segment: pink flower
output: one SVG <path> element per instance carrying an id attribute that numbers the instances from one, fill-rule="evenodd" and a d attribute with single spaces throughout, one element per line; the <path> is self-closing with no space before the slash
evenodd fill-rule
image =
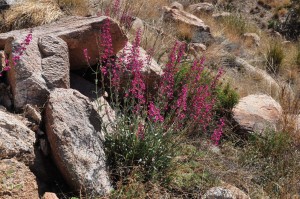
<path id="1" fill-rule="evenodd" d="M 155 122 L 163 122 L 164 120 L 163 116 L 161 116 L 160 111 L 154 104 L 153 102 L 150 102 L 148 108 L 148 114 L 149 118 L 153 120 Z"/>
<path id="2" fill-rule="evenodd" d="M 217 129 L 215 129 L 211 137 L 211 139 L 215 145 L 218 145 L 220 140 L 223 133 L 223 128 L 225 125 L 224 119 L 222 118 L 221 117 L 220 122 Z"/>

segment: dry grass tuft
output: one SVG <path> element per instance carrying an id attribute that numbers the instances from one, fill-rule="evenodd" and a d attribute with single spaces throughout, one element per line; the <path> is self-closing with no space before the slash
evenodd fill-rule
<path id="1" fill-rule="evenodd" d="M 50 23 L 57 20 L 64 15 L 64 14 L 56 3 L 52 1 L 45 1 L 27 0 L 26 2 L 21 4 L 17 4 L 11 7 L 11 9 L 7 10 L 4 14 L 4 21 L 5 21 L 3 29 L 7 31 L 8 30 L 27 28 L 45 24 Z"/>
<path id="2" fill-rule="evenodd" d="M 5 11 L 3 15 L 3 19 L 1 23 L 2 25 L 2 31 L 8 31 L 16 29 L 28 28 L 41 25 L 50 23 L 59 19 L 65 15 L 79 15 L 83 16 L 88 14 L 88 7 L 85 0 L 41 0 L 43 1 L 35 0 L 26 0 L 20 4 L 16 4 L 12 6 L 9 10 Z"/>
<path id="3" fill-rule="evenodd" d="M 88 14 L 89 12 L 88 4 L 87 0 L 55 0 L 55 1 L 64 12 L 71 15 L 77 15 L 84 16 Z"/>

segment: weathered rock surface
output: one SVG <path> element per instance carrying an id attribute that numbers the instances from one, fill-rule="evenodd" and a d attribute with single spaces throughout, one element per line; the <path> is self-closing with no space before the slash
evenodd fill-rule
<path id="1" fill-rule="evenodd" d="M 33 28 L 32 31 L 33 38 L 39 38 L 45 36 L 49 36 L 58 37 L 62 39 L 67 43 L 69 51 L 71 64 L 72 69 L 86 68 L 86 65 L 83 53 L 83 49 L 87 48 L 89 52 L 89 56 L 91 57 L 90 64 L 92 65 L 97 63 L 97 59 L 99 55 L 99 47 L 97 44 L 97 38 L 99 35 L 99 31 L 103 25 L 109 21 L 111 26 L 110 29 L 112 37 L 113 49 L 114 53 L 116 53 L 123 48 L 127 41 L 127 38 L 116 22 L 107 17 L 101 16 L 103 17 L 68 17 L 61 20 L 57 22 Z M 4 49 L 6 42 L 8 42 L 10 37 L 19 38 L 24 38 L 28 33 L 30 29 L 22 29 L 0 34 L 0 49 Z"/>
<path id="2" fill-rule="evenodd" d="M 12 88 L 14 104 L 17 109 L 21 108 L 26 104 L 41 106 L 45 103 L 50 91 L 55 88 L 69 88 L 69 69 L 87 68 L 83 52 L 86 47 L 88 50 L 91 65 L 96 64 L 98 60 L 99 50 L 101 50 L 97 44 L 97 38 L 100 30 L 104 23 L 110 22 L 111 26 L 111 30 L 114 54 L 123 48 L 127 41 L 127 38 L 117 24 L 109 18 L 105 17 L 91 17 L 87 18 L 81 17 L 70 17 L 55 23 L 34 28 L 32 35 L 33 39 L 18 63 L 8 72 L 9 82 Z M 0 48 L 5 49 L 5 52 L 10 55 L 10 60 L 12 60 L 12 54 L 14 47 L 21 43 L 30 30 L 17 30 L 0 34 Z"/>
<path id="3" fill-rule="evenodd" d="M 201 198 L 206 199 L 250 199 L 250 197 L 241 190 L 236 187 L 229 184 L 225 184 L 227 185 L 216 187 L 214 187 L 208 190 L 204 196 Z"/>
<path id="4" fill-rule="evenodd" d="M 90 82 L 78 75 L 74 74 L 71 73 L 71 88 L 77 90 L 82 94 L 89 98 L 97 111 L 101 119 L 104 128 L 105 126 L 107 131 L 107 132 L 112 133 L 113 129 L 111 125 L 113 124 L 116 118 L 116 116 L 115 112 L 111 107 L 108 102 L 104 99 L 103 94 L 104 93 L 99 92 L 98 95 L 95 93 L 96 87 L 96 85 Z M 101 91 L 99 88 L 97 90 Z"/>
<path id="5" fill-rule="evenodd" d="M 45 114 L 46 122 L 45 121 L 46 131 L 50 145 L 53 158 L 55 162 L 68 184 L 78 191 L 84 188 L 85 191 L 92 193 L 103 195 L 108 193 L 111 189 L 108 175 L 106 171 L 105 160 L 105 156 L 102 143 L 104 138 L 101 134 L 101 120 L 89 99 L 77 91 L 72 89 L 55 89 L 50 95 Z"/>
<path id="6" fill-rule="evenodd" d="M 34 199 L 39 199 L 38 188 L 35 176 L 32 174 L 30 170 L 26 167 L 24 163 L 21 163 L 14 159 L 4 159 L 0 161 L 0 198 L 7 199 L 27 198 Z"/>
<path id="7" fill-rule="evenodd" d="M 47 192 L 43 195 L 42 199 L 58 199 L 58 198 L 55 193 Z"/>
<path id="8" fill-rule="evenodd" d="M 201 3 L 193 4 L 189 6 L 188 5 L 187 12 L 189 12 L 197 16 L 200 16 L 202 14 L 211 14 L 213 13 L 215 8 L 213 4 L 204 2 L 205 3 Z"/>
<path id="9" fill-rule="evenodd" d="M 184 9 L 183 5 L 180 3 L 176 1 L 170 4 L 170 8 L 175 9 L 177 9 L 183 11 Z"/>
<path id="10" fill-rule="evenodd" d="M 171 22 L 175 23 L 176 25 L 177 30 L 181 37 L 190 38 L 191 42 L 198 43 L 205 43 L 203 44 L 208 45 L 213 42 L 213 38 L 211 34 L 209 26 L 208 26 L 200 19 L 194 15 L 187 12 L 176 9 L 173 9 L 169 7 L 164 7 L 165 12 L 163 17 L 164 21 Z"/>
<path id="11" fill-rule="evenodd" d="M 34 156 L 35 133 L 28 128 L 22 121 L 15 116 L 4 111 L 0 110 L 0 159 L 10 158 L 15 157 L 23 162 L 31 164 L 33 162 Z"/>
<path id="12" fill-rule="evenodd" d="M 279 93 L 281 86 L 274 80 L 272 76 L 269 75 L 266 71 L 259 68 L 253 66 L 243 59 L 236 57 L 234 61 L 237 66 L 242 69 L 248 74 L 255 76 L 259 76 L 262 80 L 262 82 L 269 86 L 269 89 L 276 91 L 273 93 Z"/>
<path id="13" fill-rule="evenodd" d="M 51 36 L 44 36 L 42 37 L 33 39 L 18 63 L 14 66 L 11 69 L 8 73 L 8 79 L 11 86 L 13 95 L 15 108 L 19 109 L 23 107 L 27 104 L 36 105 L 42 107 L 46 101 L 51 89 L 58 87 L 69 88 L 69 56 L 67 44 L 60 38 Z M 12 58 L 12 46 L 16 46 L 22 40 L 17 40 L 7 43 L 5 51 L 10 54 L 11 63 L 13 63 Z"/>
<path id="14" fill-rule="evenodd" d="M 267 129 L 276 129 L 276 124 L 280 121 L 282 114 L 282 109 L 279 103 L 277 102 L 271 97 L 267 95 L 250 95 L 241 99 L 240 99 L 239 103 L 234 107 L 233 112 L 233 117 L 235 120 L 243 130 L 259 132 L 260 133 Z"/>
<path id="15" fill-rule="evenodd" d="M 226 189 L 222 187 L 214 187 L 210 189 L 209 189 L 202 198 L 205 199 L 237 199 L 234 196 L 230 191 L 231 190 Z"/>

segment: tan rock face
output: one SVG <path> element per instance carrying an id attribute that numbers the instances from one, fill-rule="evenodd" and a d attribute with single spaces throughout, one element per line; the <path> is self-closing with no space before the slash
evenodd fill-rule
<path id="1" fill-rule="evenodd" d="M 110 31 L 112 36 L 113 48 L 114 54 L 123 48 L 127 41 L 127 38 L 117 24 L 109 18 L 105 17 L 70 17 L 55 23 L 34 28 L 32 35 L 33 39 L 18 63 L 8 73 L 9 84 L 11 85 L 14 101 L 14 105 L 16 109 L 21 109 L 27 104 L 36 105 L 40 107 L 44 105 L 51 90 L 55 88 L 69 88 L 69 70 L 72 69 L 88 68 L 84 56 L 83 49 L 87 48 L 90 59 L 90 65 L 97 64 L 99 53 L 101 47 L 96 43 L 99 36 L 99 32 L 104 23 L 110 22 Z M 6 33 L 0 34 L 0 48 L 5 48 L 5 52 L 9 55 L 10 60 L 12 60 L 12 53 L 15 46 L 19 45 L 29 32 L 29 30 L 17 30 Z"/>
<path id="2" fill-rule="evenodd" d="M 107 194 L 111 189 L 108 175 L 106 171 L 105 160 L 106 160 L 102 143 L 104 138 L 101 133 L 101 121 L 97 112 L 89 99 L 77 91 L 72 89 L 55 89 L 50 95 L 49 101 L 46 107 L 45 118 L 46 131 L 50 145 L 52 154 L 54 161 L 65 179 L 71 187 L 78 191 L 80 190 L 101 195 Z"/>
<path id="3" fill-rule="evenodd" d="M 280 120 L 282 113 L 282 109 L 279 103 L 277 102 L 271 97 L 267 95 L 249 95 L 249 96 L 242 98 L 233 110 L 233 117 L 242 129 L 249 131 L 253 131 L 261 133 L 267 129 L 276 129 L 276 125 Z"/>
<path id="4" fill-rule="evenodd" d="M 215 8 L 213 4 L 209 3 L 205 3 L 207 2 L 203 3 L 199 3 L 188 6 L 187 11 L 188 12 L 189 12 L 197 16 L 200 16 L 202 14 L 211 14 L 213 13 Z"/>
<path id="5" fill-rule="evenodd" d="M 177 9 L 183 11 L 184 9 L 183 5 L 176 1 L 174 2 L 169 6 L 173 9 Z"/>
<path id="6" fill-rule="evenodd" d="M 176 24 L 176 28 L 179 34 L 183 37 L 187 38 L 191 40 L 191 42 L 198 43 L 202 43 L 206 45 L 210 44 L 213 42 L 213 38 L 211 34 L 209 26 L 208 26 L 200 19 L 194 15 L 184 11 L 176 9 L 173 9 L 169 7 L 164 7 L 165 12 L 164 15 L 164 21 L 171 22 L 175 23 Z"/>
<path id="7" fill-rule="evenodd" d="M 14 159 L 4 159 L 0 161 L 0 198 L 7 199 L 27 198 L 34 199 L 39 199 L 38 189 L 36 179 L 34 175 L 31 172 L 25 165 L 26 164 L 21 163 Z"/>
<path id="8" fill-rule="evenodd" d="M 22 121 L 15 116 L 1 110 L 0 111 L 0 159 L 10 158 L 15 157 L 24 162 L 32 165 L 34 158 L 34 149 L 35 137 L 35 133 L 28 128 Z"/>
<path id="9" fill-rule="evenodd" d="M 58 199 L 58 198 L 55 193 L 47 192 L 43 195 L 42 199 Z"/>

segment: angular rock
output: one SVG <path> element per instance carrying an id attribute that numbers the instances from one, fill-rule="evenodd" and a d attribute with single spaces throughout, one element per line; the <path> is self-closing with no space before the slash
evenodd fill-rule
<path id="1" fill-rule="evenodd" d="M 60 21 L 45 25 L 37 27 L 31 29 L 33 38 L 39 38 L 45 36 L 49 36 L 58 37 L 62 39 L 67 43 L 69 51 L 70 63 L 72 70 L 83 68 L 87 68 L 83 51 L 87 47 L 89 54 L 90 58 L 90 64 L 93 65 L 97 63 L 99 55 L 99 45 L 97 45 L 97 39 L 99 35 L 99 32 L 105 23 L 110 22 L 110 29 L 112 37 L 112 47 L 115 54 L 124 47 L 127 41 L 127 37 L 126 36 L 115 21 L 108 17 L 103 16 L 101 17 L 77 17 L 73 16 L 62 19 Z M 22 29 L 0 34 L 0 49 L 3 49 L 7 42 L 9 42 L 10 38 L 19 38 L 23 39 L 28 33 L 30 29 Z"/>
<path id="2" fill-rule="evenodd" d="M 177 10 L 183 11 L 184 9 L 183 5 L 180 3 L 176 1 L 174 2 L 170 5 L 170 8 L 175 9 L 179 9 Z"/>
<path id="3" fill-rule="evenodd" d="M 46 122 L 45 120 L 46 131 L 52 154 L 54 161 L 65 179 L 71 187 L 78 191 L 83 189 L 89 193 L 93 193 L 101 195 L 107 194 L 111 189 L 109 178 L 106 169 L 105 160 L 106 160 L 103 148 L 103 137 L 101 134 L 101 120 L 89 99 L 76 90 L 70 89 L 56 89 L 51 92 L 46 108 L 45 114 Z"/>
<path id="4" fill-rule="evenodd" d="M 100 30 L 104 23 L 111 23 L 110 27 L 112 36 L 113 50 L 116 53 L 123 48 L 127 41 L 127 38 L 117 24 L 109 18 L 105 17 L 70 17 L 55 23 L 37 27 L 33 29 L 32 35 L 33 39 L 18 63 L 8 73 L 9 84 L 11 85 L 15 109 L 22 109 L 26 104 L 36 105 L 40 107 L 44 105 L 51 90 L 55 88 L 69 88 L 69 69 L 73 70 L 88 67 L 85 61 L 83 50 L 87 47 L 90 59 L 90 65 L 97 64 L 100 48 L 97 42 Z M 5 52 L 9 54 L 9 58 L 12 64 L 12 54 L 14 47 L 20 44 L 25 37 L 29 32 L 29 30 L 18 30 L 0 34 L 0 48 L 5 48 Z"/>
<path id="5" fill-rule="evenodd" d="M 37 124 L 38 126 L 41 123 L 42 119 L 42 117 L 40 111 L 39 112 L 38 107 L 34 107 L 28 104 L 25 106 L 24 113 L 25 117 L 31 120 Z"/>
<path id="6" fill-rule="evenodd" d="M 256 45 L 257 47 L 260 46 L 260 37 L 255 33 L 246 33 L 242 36 L 244 36 L 245 41 L 250 41 L 251 43 Z"/>
<path id="7" fill-rule="evenodd" d="M 23 55 L 16 65 L 12 67 L 8 74 L 8 79 L 11 86 L 14 100 L 14 105 L 17 110 L 23 107 L 27 104 L 36 105 L 42 107 L 45 103 L 49 94 L 50 90 L 56 87 L 69 88 L 69 57 L 67 44 L 61 38 L 50 36 L 45 36 L 33 39 Z M 16 40 L 12 42 L 8 42 L 5 51 L 10 54 L 10 62 L 13 63 L 12 58 L 12 49 L 20 43 L 20 40 Z"/>
<path id="8" fill-rule="evenodd" d="M 0 159 L 10 158 L 15 157 L 23 162 L 30 164 L 33 162 L 34 156 L 35 133 L 28 128 L 22 121 L 15 116 L 4 111 L 0 110 Z"/>
<path id="9" fill-rule="evenodd" d="M 214 188 L 209 189 L 202 198 L 205 199 L 237 199 L 234 196 L 231 192 L 231 191 L 222 187 L 212 187 Z"/>
<path id="10" fill-rule="evenodd" d="M 176 9 L 173 9 L 168 7 L 164 7 L 165 12 L 163 17 L 164 21 L 168 22 L 172 22 L 176 25 L 177 31 L 180 35 L 182 37 L 187 38 L 191 40 L 191 42 L 198 43 L 202 43 L 206 45 L 208 45 L 212 43 L 213 42 L 213 38 L 211 34 L 209 26 L 208 26 L 200 19 L 194 15 L 191 14 L 187 12 Z"/>
<path id="11" fill-rule="evenodd" d="M 39 199 L 38 187 L 37 185 L 36 178 L 32 172 L 24 165 L 26 164 L 21 163 L 14 159 L 4 159 L 0 161 L 0 198 L 7 199 L 27 198 L 34 199 Z"/>
<path id="12" fill-rule="evenodd" d="M 42 199 L 58 199 L 58 198 L 55 193 L 47 192 L 43 195 Z"/>
<path id="13" fill-rule="evenodd" d="M 276 130 L 276 126 L 280 120 L 282 115 L 282 109 L 279 103 L 277 102 L 271 97 L 267 95 L 261 95 L 250 95 L 240 99 L 239 103 L 234 107 L 233 112 L 233 116 L 234 120 L 238 123 L 242 130 L 258 132 L 259 133 L 263 133 L 264 130 L 272 129 Z"/>
<path id="14" fill-rule="evenodd" d="M 134 19 L 132 21 L 130 29 L 130 33 L 133 35 L 136 35 L 138 31 L 141 31 L 141 35 L 143 34 L 144 30 L 144 25 L 143 21 L 139 18 L 138 17 L 134 17 Z"/>
<path id="15" fill-rule="evenodd" d="M 211 14 L 213 13 L 215 8 L 213 4 L 204 2 L 205 3 L 199 3 L 188 6 L 187 11 L 188 12 L 197 16 L 201 16 L 201 14 Z"/>
<path id="16" fill-rule="evenodd" d="M 229 184 L 225 184 L 225 185 L 217 187 L 214 187 L 208 190 L 202 198 L 205 199 L 250 199 L 250 197 L 241 190 L 236 187 Z"/>

